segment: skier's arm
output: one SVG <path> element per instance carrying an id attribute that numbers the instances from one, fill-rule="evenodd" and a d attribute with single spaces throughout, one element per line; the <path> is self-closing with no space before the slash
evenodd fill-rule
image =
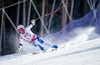
<path id="1" fill-rule="evenodd" d="M 25 28 L 27 29 L 31 29 L 35 24 L 35 20 L 33 20 L 31 21 L 32 25 L 31 23 L 30 25 Z"/>
<path id="2" fill-rule="evenodd" d="M 23 41 L 22 37 L 20 37 L 20 41 L 19 46 L 17 50 L 17 52 L 20 52 L 23 46 Z"/>

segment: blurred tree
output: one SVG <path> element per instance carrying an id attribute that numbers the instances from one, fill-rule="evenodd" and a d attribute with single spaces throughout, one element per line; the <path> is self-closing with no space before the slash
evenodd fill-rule
<path id="1" fill-rule="evenodd" d="M 67 14 L 65 10 L 65 9 L 66 8 L 62 9 L 62 27 L 63 29 L 66 25 L 67 21 Z M 68 8 L 68 3 L 69 5 L 68 0 L 66 0 L 65 3 L 67 10 Z"/>
<path id="2" fill-rule="evenodd" d="M 86 9 L 85 6 L 86 1 L 85 3 L 86 0 L 80 0 L 80 10 L 81 16 L 84 16 L 86 11 L 84 10 Z"/>
<path id="3" fill-rule="evenodd" d="M 43 17 L 42 18 L 44 22 L 44 18 L 45 10 L 45 0 L 42 0 L 42 15 Z M 41 27 L 40 36 L 42 37 L 43 36 L 44 28 L 41 22 Z"/>

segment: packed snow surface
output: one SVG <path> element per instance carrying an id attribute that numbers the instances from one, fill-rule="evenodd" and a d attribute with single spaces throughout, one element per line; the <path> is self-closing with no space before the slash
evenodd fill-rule
<path id="1" fill-rule="evenodd" d="M 58 50 L 51 52 L 48 51 L 44 53 L 40 53 L 35 55 L 31 54 L 19 55 L 21 54 L 15 54 L 2 57 L 0 57 L 0 65 L 100 65 L 100 38 L 92 40 L 91 40 L 79 43 L 73 44 L 74 45 L 69 45 L 65 44 L 61 46 Z"/>

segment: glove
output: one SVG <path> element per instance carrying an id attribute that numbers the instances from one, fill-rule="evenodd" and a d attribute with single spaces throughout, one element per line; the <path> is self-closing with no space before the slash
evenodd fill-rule
<path id="1" fill-rule="evenodd" d="M 20 46 L 17 50 L 17 52 L 20 52 L 22 48 L 22 46 Z"/>
<path id="2" fill-rule="evenodd" d="M 35 20 L 31 20 L 31 22 L 34 26 L 35 24 Z"/>

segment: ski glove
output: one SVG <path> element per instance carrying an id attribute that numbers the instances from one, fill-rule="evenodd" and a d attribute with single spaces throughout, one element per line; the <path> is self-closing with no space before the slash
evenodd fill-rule
<path id="1" fill-rule="evenodd" d="M 31 20 L 31 22 L 34 26 L 35 24 L 35 20 Z"/>
<path id="2" fill-rule="evenodd" d="M 22 48 L 22 46 L 20 46 L 17 50 L 17 52 L 20 52 Z"/>

